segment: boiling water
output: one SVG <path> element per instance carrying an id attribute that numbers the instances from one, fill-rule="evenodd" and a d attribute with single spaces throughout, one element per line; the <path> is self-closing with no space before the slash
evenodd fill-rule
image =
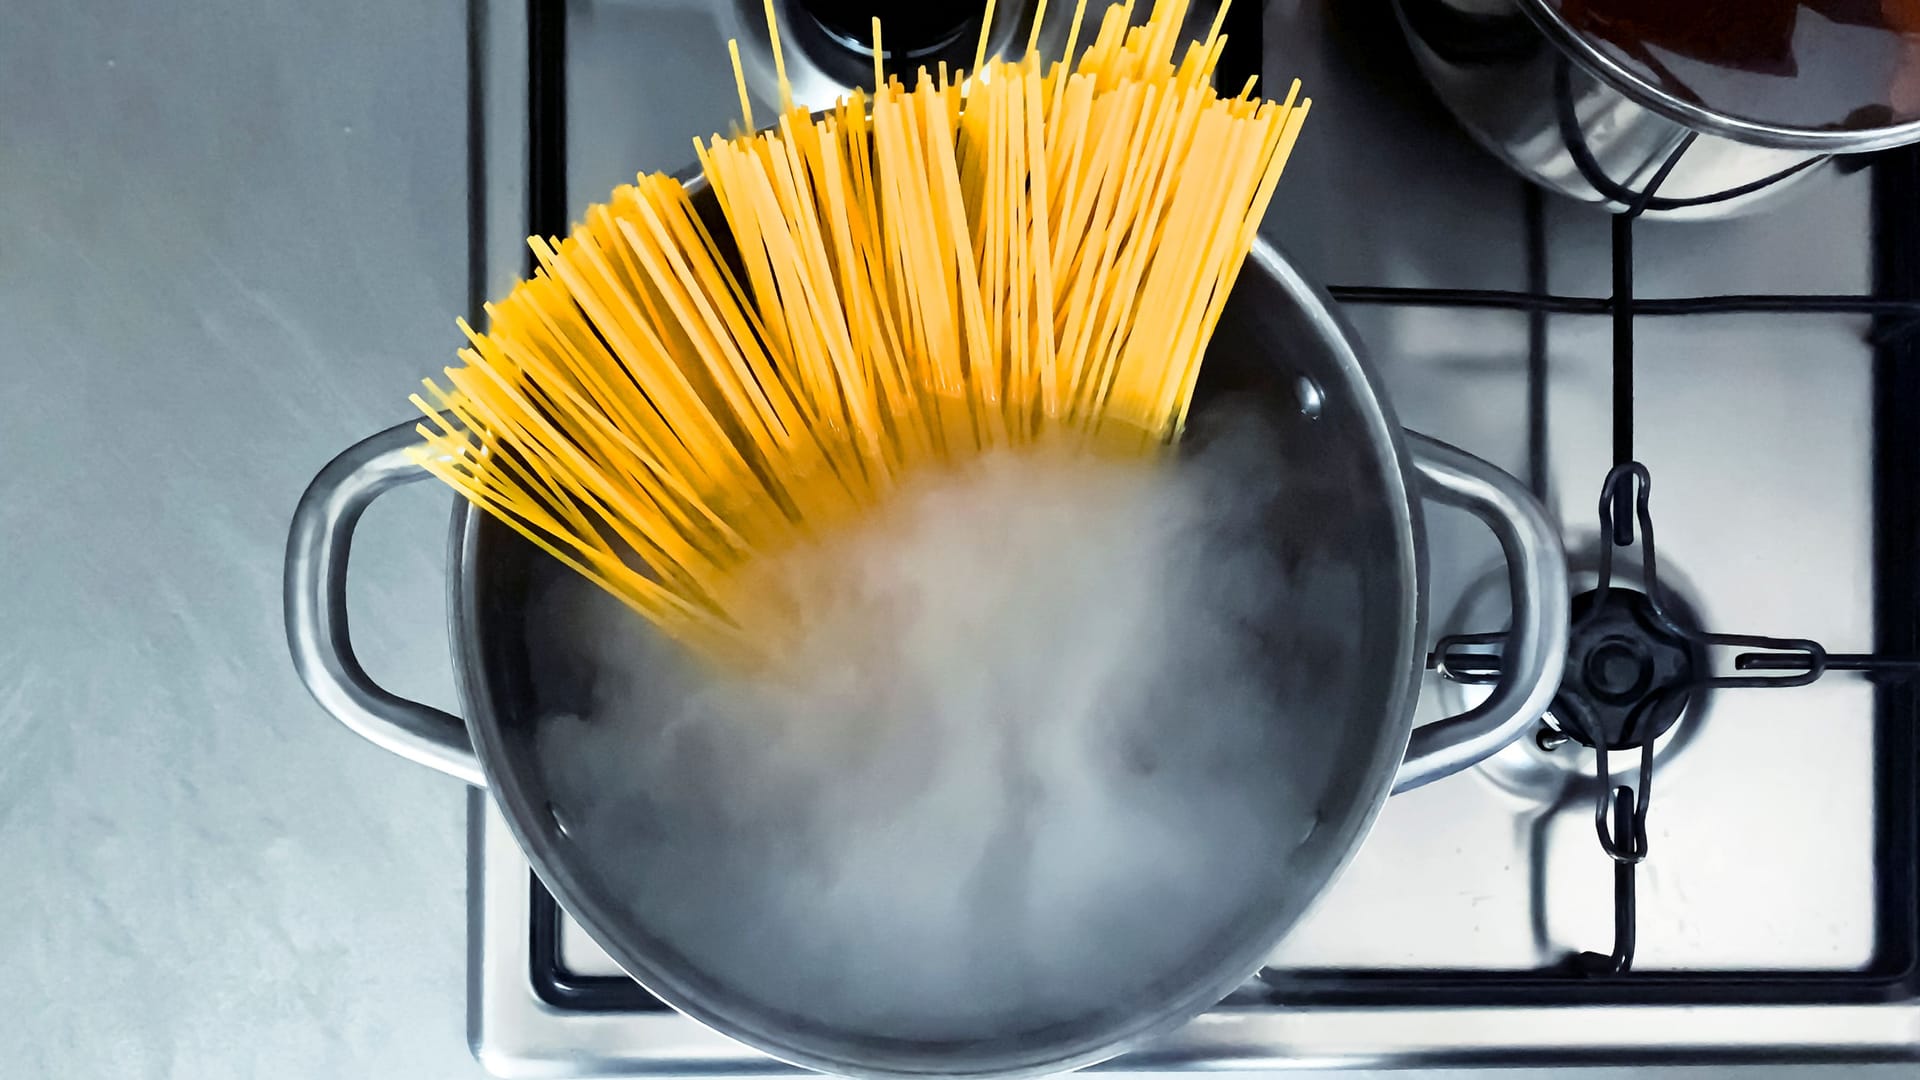
<path id="1" fill-rule="evenodd" d="M 539 753 L 573 844 L 591 851 L 597 889 L 661 947 L 652 950 L 760 1008 L 879 1037 L 957 1041 L 1130 1009 L 1213 963 L 1236 934 L 1297 909 L 1326 866 L 1286 859 L 1314 831 L 1336 749 L 1353 741 L 1323 696 L 1339 694 L 1340 644 L 1312 639 L 1313 613 L 1350 621 L 1355 581 L 1313 553 L 1282 554 L 1266 537 L 1286 494 L 1261 477 L 1243 444 L 1164 469 L 1039 454 L 997 456 L 910 488 L 858 528 L 771 562 L 760 584 L 793 596 L 808 619 L 798 645 L 774 670 L 726 679 L 702 672 L 618 603 L 564 574 L 536 590 L 528 638 L 535 672 L 547 672 Z"/>
<path id="2" fill-rule="evenodd" d="M 1848 129 L 1870 128 L 1920 118 L 1920 0 L 1547 0 L 1568 23 L 1646 79 L 1681 98 L 1723 114 L 1792 127 Z"/>

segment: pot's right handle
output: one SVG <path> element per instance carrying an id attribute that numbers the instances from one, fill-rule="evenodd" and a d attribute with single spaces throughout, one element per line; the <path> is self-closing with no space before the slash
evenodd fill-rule
<path id="1" fill-rule="evenodd" d="M 482 788 L 486 784 L 462 720 L 436 708 L 399 697 L 375 683 L 357 660 L 348 633 L 346 577 L 352 535 L 363 512 L 380 494 L 430 475 L 408 453 L 423 441 L 411 420 L 376 434 L 343 451 L 316 475 L 294 510 L 284 569 L 284 610 L 288 640 L 297 673 L 318 702 L 345 725 L 383 748 Z"/>
<path id="2" fill-rule="evenodd" d="M 1408 431 L 1408 450 L 1424 484 L 1423 497 L 1470 511 L 1494 532 L 1506 558 L 1513 611 L 1498 681 L 1490 697 L 1467 712 L 1416 727 L 1393 787 L 1398 794 L 1474 765 L 1510 743 L 1547 709 L 1560 682 L 1568 646 L 1570 603 L 1566 561 L 1560 536 L 1532 495 L 1509 474 L 1448 444 Z"/>

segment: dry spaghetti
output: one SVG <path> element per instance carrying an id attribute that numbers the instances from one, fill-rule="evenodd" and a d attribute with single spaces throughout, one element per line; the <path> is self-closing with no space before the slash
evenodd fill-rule
<path id="1" fill-rule="evenodd" d="M 694 142 L 708 194 L 660 174 L 643 175 L 588 211 L 567 239 L 531 239 L 540 270 L 488 309 L 486 333 L 460 323 L 470 342 L 444 388 L 428 380 L 419 462 L 474 503 L 683 640 L 716 655 L 752 652 L 736 582 L 747 561 L 829 528 L 885 498 L 905 474 L 995 449 L 1063 439 L 1148 458 L 1180 435 L 1204 350 L 1309 108 L 1296 85 L 1283 102 L 1217 94 L 1211 80 L 1224 40 L 1218 30 L 1178 48 L 1186 0 L 1159 0 L 1144 24 L 1130 24 L 1131 3 L 1107 8 L 1090 45 L 1073 58 L 1086 0 L 1079 0 L 1065 59 L 1045 68 L 1035 53 L 1040 15 L 1024 59 L 983 61 L 966 80 L 918 69 L 910 87 L 878 66 L 873 96 L 855 92 L 818 117 L 793 107 L 782 75 L 782 114 L 770 130 Z M 747 131 L 753 120 L 736 47 L 729 43 Z"/>

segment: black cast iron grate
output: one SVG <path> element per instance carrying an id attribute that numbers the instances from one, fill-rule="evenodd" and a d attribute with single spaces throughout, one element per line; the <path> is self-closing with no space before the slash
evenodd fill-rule
<path id="1" fill-rule="evenodd" d="M 1543 197 L 1529 185 L 1524 203 L 1528 288 L 1521 291 L 1339 286 L 1328 291 L 1343 303 L 1508 310 L 1529 315 L 1529 463 L 1536 491 L 1546 479 L 1546 319 L 1551 315 L 1608 317 L 1613 329 L 1613 457 L 1601 519 L 1619 547 L 1635 543 L 1635 496 L 1647 493 L 1647 473 L 1633 460 L 1634 329 L 1635 319 L 1739 314 L 1872 315 L 1873 371 L 1874 654 L 1829 654 L 1812 642 L 1707 635 L 1758 650 L 1735 657 L 1735 670 L 1786 672 L 1781 682 L 1799 686 L 1826 671 L 1865 670 L 1875 681 L 1877 936 L 1872 964 L 1862 971 L 1664 972 L 1605 979 L 1630 967 L 1632 947 L 1632 867 L 1644 850 L 1644 818 L 1651 774 L 1643 772 L 1638 787 L 1604 785 L 1596 819 L 1603 845 L 1616 860 L 1617 939 L 1612 953 L 1552 970 L 1491 972 L 1301 969 L 1268 990 L 1271 1005 L 1359 1005 L 1721 1003 L 1862 1003 L 1920 998 L 1920 695 L 1911 679 L 1920 658 L 1920 425 L 1912 422 L 1920 403 L 1920 147 L 1888 151 L 1846 165 L 1872 169 L 1874 286 L 1870 295 L 1737 294 L 1646 298 L 1633 293 L 1633 228 L 1641 212 L 1679 205 L 1657 195 L 1659 184 L 1691 143 L 1684 142 L 1643 190 L 1631 192 L 1601 175 L 1572 138 L 1576 161 L 1596 188 L 1629 206 L 1612 221 L 1612 295 L 1603 298 L 1549 293 Z M 529 0 L 529 229 L 542 236 L 564 234 L 570 214 L 566 187 L 565 8 L 553 0 Z M 531 989 L 554 1007 L 586 1011 L 663 1011 L 666 1006 L 627 977 L 576 974 L 566 966 L 561 949 L 562 910 L 531 874 Z M 1222 82 L 1237 86 L 1260 71 L 1263 7 L 1244 0 L 1229 11 L 1229 45 L 1218 68 Z M 1471 676 L 1476 658 L 1461 654 L 1455 668 Z M 1497 656 L 1480 657 L 1481 676 L 1497 664 Z M 1487 644 L 1501 635 L 1475 635 Z"/>

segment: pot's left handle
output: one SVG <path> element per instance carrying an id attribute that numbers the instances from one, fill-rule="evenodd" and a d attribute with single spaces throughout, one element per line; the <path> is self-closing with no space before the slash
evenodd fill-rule
<path id="1" fill-rule="evenodd" d="M 289 644 L 296 671 L 316 700 L 346 726 L 385 749 L 482 788 L 484 777 L 462 720 L 438 709 L 397 696 L 374 683 L 357 660 L 349 636 L 345 579 L 352 537 L 362 513 L 380 494 L 431 475 L 412 461 L 407 451 L 423 442 L 412 420 L 371 436 L 339 454 L 316 475 L 294 510 L 284 569 L 284 611 Z"/>
<path id="2" fill-rule="evenodd" d="M 1461 714 L 1416 727 L 1392 790 L 1404 792 L 1478 763 L 1513 741 L 1547 709 L 1562 679 L 1570 628 L 1570 600 L 1565 554 L 1560 536 L 1533 495 L 1511 475 L 1457 448 L 1408 431 L 1409 453 L 1422 481 L 1424 497 L 1469 511 L 1495 534 L 1507 563 L 1512 616 L 1497 684 L 1487 700 Z"/>

